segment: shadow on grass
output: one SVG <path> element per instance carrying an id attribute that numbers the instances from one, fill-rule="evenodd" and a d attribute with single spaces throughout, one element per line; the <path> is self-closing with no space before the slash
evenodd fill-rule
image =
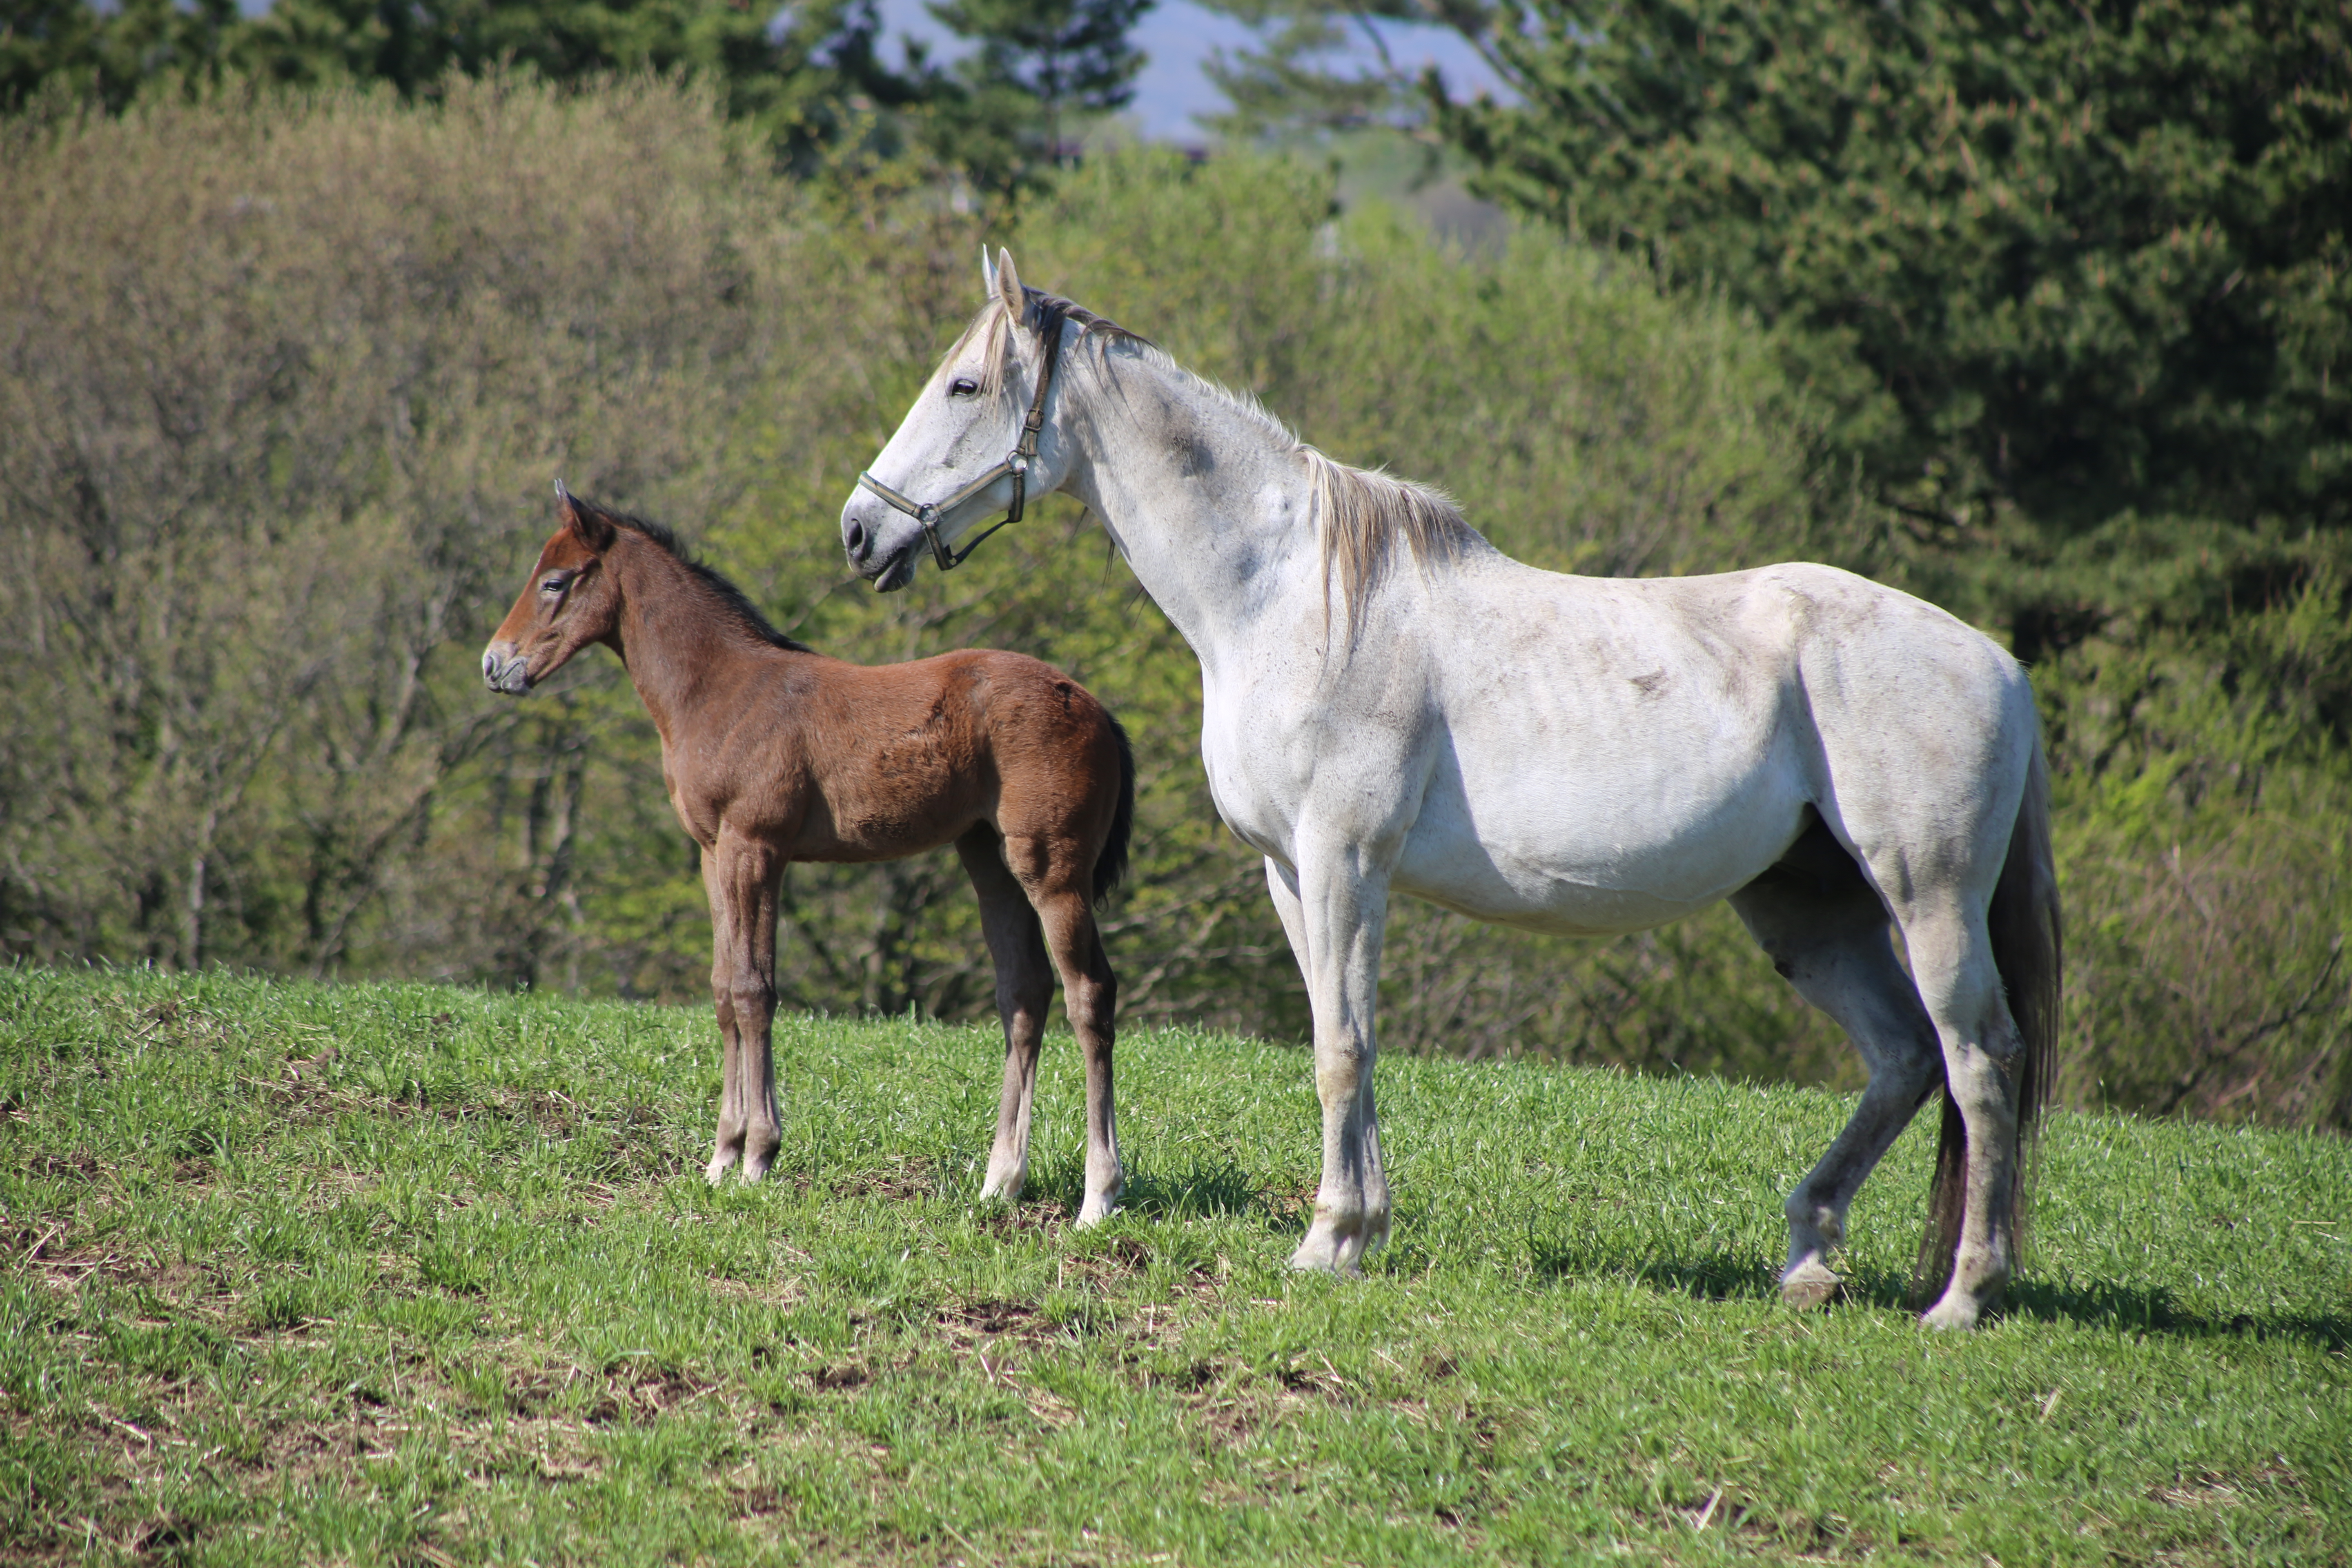
<path id="1" fill-rule="evenodd" d="M 2190 1339 L 2301 1340 L 2337 1353 L 2352 1347 L 2352 1313 L 2241 1313 L 2223 1318 L 2179 1309 L 2168 1288 L 2119 1286 L 2102 1282 L 2054 1281 L 2029 1277 L 2011 1287 L 2005 1310 L 2010 1314 Z"/>
<path id="2" fill-rule="evenodd" d="M 1150 1170 L 1130 1173 L 1118 1204 L 1122 1212 L 1139 1217 L 1176 1222 L 1213 1219 L 1243 1219 L 1276 1231 L 1302 1224 L 1312 1204 L 1312 1188 L 1302 1195 L 1286 1195 L 1266 1187 L 1236 1163 L 1194 1163 L 1178 1170 Z M 1075 1215 L 1084 1195 L 1084 1158 L 1073 1152 L 1034 1165 L 1025 1196 L 1051 1199 Z"/>
<path id="3" fill-rule="evenodd" d="M 1562 1237 L 1536 1235 L 1529 1237 L 1529 1261 L 1538 1279 L 1565 1280 L 1621 1279 L 1641 1284 L 1664 1294 L 1677 1294 L 1703 1300 L 1777 1300 L 1777 1269 L 1751 1256 L 1721 1251 L 1698 1256 L 1629 1258 L 1621 1253 L 1601 1251 Z"/>
<path id="4" fill-rule="evenodd" d="M 2352 1346 L 2352 1314 L 2278 1312 L 2217 1317 L 2179 1308 L 2168 1288 L 2053 1280 L 2029 1276 L 2009 1288 L 2002 1314 L 2129 1332 L 2191 1339 L 2296 1340 L 2338 1353 Z M 1550 1237 L 1530 1239 L 1530 1261 L 1538 1277 L 1561 1279 L 1626 1279 L 1658 1291 L 1706 1300 L 1778 1300 L 1778 1268 L 1767 1261 L 1728 1252 L 1633 1260 Z M 1876 1269 L 1858 1269 L 1845 1277 L 1843 1294 L 1846 1302 L 1904 1314 L 1913 1311 L 1908 1275 Z"/>

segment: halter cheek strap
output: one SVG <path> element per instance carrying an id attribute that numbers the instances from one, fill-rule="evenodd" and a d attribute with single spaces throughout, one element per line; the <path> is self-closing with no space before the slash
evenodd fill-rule
<path id="1" fill-rule="evenodd" d="M 1024 518 L 1027 473 L 1036 458 L 1047 397 L 1055 375 L 1067 306 L 1058 301 L 1041 300 L 1038 306 L 1039 328 L 1043 337 L 1043 360 L 1036 385 L 1015 447 L 1002 460 L 943 501 L 925 503 L 916 501 L 877 479 L 870 471 L 860 473 L 858 484 L 897 510 L 913 518 L 923 530 L 940 570 L 944 573 L 962 563 L 992 533 Z M 959 552 L 950 550 L 937 528 L 941 518 L 1008 475 L 1013 479 L 1013 493 L 1008 513 Z"/>

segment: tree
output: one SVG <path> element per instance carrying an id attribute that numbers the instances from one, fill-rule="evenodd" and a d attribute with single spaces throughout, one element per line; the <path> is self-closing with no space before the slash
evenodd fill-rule
<path id="1" fill-rule="evenodd" d="M 2012 503 L 2043 528 L 2076 533 L 2130 510 L 2342 528 L 2352 516 L 2352 28 L 2344 7 L 2328 0 L 2259 0 L 2217 7 L 2174 1 L 2060 7 L 2013 0 L 1894 5 L 1815 0 L 1759 7 L 1717 0 L 1518 1 L 1498 16 L 1490 41 L 1521 101 L 1438 102 L 1438 124 L 1483 164 L 1486 192 L 1709 286 L 1858 360 L 1871 383 L 1838 433 L 1890 500 L 1946 526 L 1982 520 L 1988 504 Z"/>
<path id="2" fill-rule="evenodd" d="M 1202 117 L 1212 128 L 1229 137 L 1281 140 L 1373 126 L 1423 129 L 1428 106 L 1423 89 L 1392 58 L 1381 22 L 1444 25 L 1488 56 L 1491 12 L 1476 0 L 1202 0 L 1205 5 L 1254 28 L 1263 42 L 1228 56 L 1221 47 L 1213 54 L 1204 71 L 1233 106 L 1226 114 Z M 1356 35 L 1369 43 L 1379 64 L 1369 68 L 1338 69 L 1328 63 Z"/>
<path id="3" fill-rule="evenodd" d="M 83 0 L 32 0 L 26 17 L 0 35 L 0 110 L 25 105 L 42 85 L 115 111 L 169 74 L 215 82 L 234 72 L 294 86 L 386 82 L 405 99 L 436 94 L 452 71 L 473 77 L 519 68 L 555 83 L 639 71 L 671 73 L 715 83 L 729 114 L 768 133 L 789 163 L 802 165 L 876 115 L 888 117 L 928 100 L 943 85 L 916 55 L 898 71 L 883 65 L 877 0 L 815 0 L 765 13 L 740 0 L 279 0 L 258 16 L 242 17 L 235 0 L 206 0 L 184 12 L 171 0 L 131 0 L 110 14 Z"/>
<path id="4" fill-rule="evenodd" d="M 82 0 L 14 0 L 0 28 L 0 113 L 19 111 L 45 89 L 68 100 L 98 102 L 110 111 L 120 110 L 148 83 L 173 76 L 201 80 L 216 79 L 227 57 L 228 42 L 243 29 L 236 0 L 198 0 L 184 8 L 173 0 L 126 0 L 107 13 Z"/>
<path id="5" fill-rule="evenodd" d="M 451 69 L 477 76 L 510 61 L 556 83 L 639 70 L 678 73 L 719 83 L 728 113 L 765 130 L 795 162 L 842 134 L 856 100 L 876 110 L 897 110 L 925 97 L 927 84 L 919 66 L 904 74 L 885 68 L 877 50 L 881 29 L 874 0 L 818 0 L 770 15 L 731 0 L 278 0 L 249 29 L 244 54 L 255 68 L 283 81 L 383 80 L 406 97 L 431 91 Z"/>
<path id="6" fill-rule="evenodd" d="M 1129 32 L 1155 0 L 932 0 L 930 13 L 955 34 L 980 46 L 953 68 L 959 89 L 935 109 L 935 147 L 942 160 L 964 167 L 978 184 L 1007 195 L 1031 187 L 1076 153 L 1066 134 L 1075 115 L 1109 113 L 1128 105 L 1146 57 L 1129 41 Z"/>
<path id="7" fill-rule="evenodd" d="M 2352 524 L 2352 19 L 2339 0 L 2247 0 L 2220 7 L 2172 0 L 2057 7 L 2025 0 L 1796 0 L 1768 6 L 1730 0 L 1224 0 L 1221 7 L 1270 30 L 1269 47 L 1223 71 L 1236 129 L 1345 123 L 1394 104 L 1395 70 L 1347 76 L 1317 67 L 1312 52 L 1378 16 L 1442 23 L 1476 46 L 1516 99 L 1456 100 L 1433 75 L 1420 88 L 1433 127 L 1479 163 L 1479 193 L 1643 259 L 1671 284 L 1720 290 L 1772 326 L 1838 408 L 1824 456 L 1860 467 L 1874 494 L 1928 531 L 1981 544 L 1998 512 L 2023 518 L 2050 543 L 2083 537 L 2124 514 L 2195 516 L 2243 531 L 2269 521 L 2293 531 Z"/>

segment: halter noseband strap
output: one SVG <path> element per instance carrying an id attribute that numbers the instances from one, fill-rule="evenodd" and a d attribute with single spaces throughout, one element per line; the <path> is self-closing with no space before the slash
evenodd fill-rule
<path id="1" fill-rule="evenodd" d="M 858 484 L 919 523 L 929 543 L 940 571 L 946 572 L 963 563 L 994 531 L 1023 520 L 1025 508 L 1026 474 L 1036 457 L 1045 413 L 1045 405 L 1057 367 L 1067 306 L 1058 301 L 1039 300 L 1039 328 L 1043 337 L 1043 359 L 1037 384 L 1015 447 L 1002 460 L 942 502 L 919 503 L 875 478 L 870 471 L 860 473 Z M 1006 515 L 958 552 L 950 550 L 937 530 L 940 519 L 1009 474 L 1013 481 L 1013 497 Z"/>

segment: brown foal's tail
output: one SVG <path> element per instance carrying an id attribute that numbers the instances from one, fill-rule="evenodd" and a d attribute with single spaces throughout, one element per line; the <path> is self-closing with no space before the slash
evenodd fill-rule
<path id="1" fill-rule="evenodd" d="M 1135 763 L 1129 737 L 1118 721 L 1106 711 L 1105 716 L 1116 742 L 1120 773 L 1117 803 L 1110 830 L 1095 863 L 1092 885 L 1093 900 L 1098 907 L 1123 879 L 1129 868 L 1129 841 L 1133 824 L 1135 795 Z"/>
<path id="2" fill-rule="evenodd" d="M 2050 835 L 2048 773 L 2044 751 L 2037 734 L 2008 854 L 1988 912 L 1989 935 L 2009 1007 L 2025 1047 L 2015 1068 L 2018 1124 L 2017 1170 L 2012 1190 L 2013 1238 L 2021 1253 L 2030 1215 L 2031 1186 L 2038 1168 L 2039 1114 L 2052 1093 L 2061 1016 L 2063 925 Z M 1914 1297 L 1921 1307 L 1932 1303 L 1948 1285 L 1960 1241 L 1966 1183 L 1966 1132 L 1959 1110 L 1946 1083 L 1927 1225 L 1914 1273 Z"/>

